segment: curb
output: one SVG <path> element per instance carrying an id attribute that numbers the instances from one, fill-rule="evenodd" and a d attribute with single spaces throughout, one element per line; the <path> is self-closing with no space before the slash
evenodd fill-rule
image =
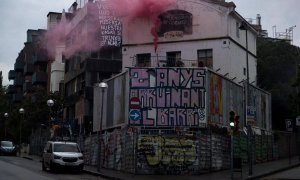
<path id="1" fill-rule="evenodd" d="M 270 175 L 284 171 L 290 169 L 300 166 L 300 163 L 299 163 L 285 167 L 281 168 L 271 171 L 261 174 L 253 176 L 246 178 L 246 180 L 251 180 L 256 179 Z"/>
<path id="2" fill-rule="evenodd" d="M 84 169 L 83 171 L 88 174 L 94 175 L 95 176 L 99 176 L 107 179 L 116 180 L 124 180 L 120 178 L 119 178 L 106 175 L 103 174 L 98 172 L 91 171 Z"/>
<path id="3" fill-rule="evenodd" d="M 25 156 L 21 157 L 29 160 L 33 160 L 33 158 Z"/>

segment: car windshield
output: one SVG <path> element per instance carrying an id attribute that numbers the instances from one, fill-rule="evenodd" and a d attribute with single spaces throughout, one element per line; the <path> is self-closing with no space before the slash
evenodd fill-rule
<path id="1" fill-rule="evenodd" d="M 77 145 L 75 144 L 54 144 L 54 152 L 79 152 L 79 149 Z"/>
<path id="2" fill-rule="evenodd" d="M 13 143 L 10 141 L 1 141 L 1 146 L 4 147 L 13 147 Z"/>

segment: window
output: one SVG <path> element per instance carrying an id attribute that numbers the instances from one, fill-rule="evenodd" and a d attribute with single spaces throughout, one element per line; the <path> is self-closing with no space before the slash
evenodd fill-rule
<path id="1" fill-rule="evenodd" d="M 151 65 L 151 55 L 150 53 L 146 53 L 144 54 L 137 54 L 136 58 L 137 62 L 137 67 L 150 67 Z"/>
<path id="2" fill-rule="evenodd" d="M 239 39 L 240 35 L 240 28 L 239 30 L 240 25 L 237 21 L 236 23 L 236 35 Z"/>
<path id="3" fill-rule="evenodd" d="M 66 59 L 65 55 L 62 55 L 62 63 L 65 63 Z"/>
<path id="4" fill-rule="evenodd" d="M 180 65 L 178 64 L 182 64 L 181 57 L 181 52 L 179 51 L 177 52 L 167 52 L 167 65 L 165 66 L 170 67 L 175 67 Z"/>
<path id="5" fill-rule="evenodd" d="M 54 144 L 54 152 L 80 152 L 76 144 Z"/>
<path id="6" fill-rule="evenodd" d="M 213 56 L 212 49 L 207 49 L 203 50 L 198 50 L 198 67 L 205 67 L 212 68 L 213 66 Z"/>
<path id="7" fill-rule="evenodd" d="M 112 60 L 121 60 L 122 58 L 121 48 L 117 47 L 102 47 L 100 50 L 91 52 L 90 57 L 95 59 Z"/>

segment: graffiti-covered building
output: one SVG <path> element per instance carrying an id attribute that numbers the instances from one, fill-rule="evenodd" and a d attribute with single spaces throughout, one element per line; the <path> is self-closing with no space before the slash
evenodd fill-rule
<path id="1" fill-rule="evenodd" d="M 241 133 L 245 125 L 243 121 L 244 106 L 243 101 L 244 87 L 206 68 L 160 67 L 153 68 L 130 68 L 125 72 L 106 81 L 109 89 L 103 91 L 97 86 L 94 90 L 94 132 L 102 128 L 103 147 L 101 151 L 101 167 L 116 169 L 142 174 L 153 174 L 157 173 L 166 174 L 196 174 L 204 171 L 226 169 L 230 167 L 230 137 L 228 133 L 229 113 L 232 109 L 241 116 L 239 127 Z M 256 106 L 255 127 L 266 134 L 268 140 L 271 127 L 270 108 L 270 94 L 255 87 L 251 86 L 251 93 L 255 94 Z M 245 162 L 247 161 L 246 153 L 247 143 L 245 136 L 241 136 L 238 142 L 240 147 L 244 149 L 239 151 Z M 268 142 L 264 141 L 266 153 Z M 273 150 L 270 145 L 268 150 Z"/>
<path id="2" fill-rule="evenodd" d="M 246 125 L 244 82 L 247 77 L 247 61 L 249 66 L 249 81 L 253 84 L 248 86 L 249 103 L 253 109 L 252 118 L 252 124 L 266 135 L 264 144 L 270 144 L 271 118 L 270 94 L 254 86 L 256 79 L 256 31 L 235 10 L 235 3 L 213 0 L 205 0 L 189 1 L 179 0 L 177 1 L 163 1 L 157 4 L 146 4 L 145 8 L 141 5 L 136 12 L 122 19 L 123 26 L 122 37 L 123 73 L 106 80 L 108 88 L 94 87 L 93 132 L 101 131 L 101 148 L 96 152 L 85 148 L 86 163 L 92 165 L 99 162 L 101 167 L 141 174 L 196 174 L 212 170 L 228 169 L 230 165 L 230 147 L 231 141 L 229 136 L 229 112 L 233 111 L 240 117 L 237 130 L 243 133 L 248 131 L 243 129 Z M 243 160 L 247 164 L 246 139 L 241 137 L 237 142 L 240 148 L 236 151 Z M 272 145 L 264 146 L 257 142 L 257 149 L 263 149 L 267 152 L 272 149 Z M 246 31 L 241 29 L 242 24 L 248 26 Z M 98 140 L 90 136 L 89 142 Z M 100 154 L 100 162 L 94 160 Z M 265 159 L 272 159 L 272 155 L 268 155 Z M 131 10 L 135 10 L 133 4 Z"/>

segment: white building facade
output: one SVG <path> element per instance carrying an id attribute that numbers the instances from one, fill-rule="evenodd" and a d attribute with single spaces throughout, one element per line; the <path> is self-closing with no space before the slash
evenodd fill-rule
<path id="1" fill-rule="evenodd" d="M 224 1 L 210 0 L 197 0 L 191 1 L 177 0 L 175 4 L 171 4 L 165 11 L 159 14 L 160 27 L 158 29 L 157 49 L 155 46 L 154 37 L 151 33 L 151 29 L 155 26 L 150 18 L 125 18 L 123 22 L 123 71 L 128 67 L 159 67 L 166 66 L 170 67 L 179 65 L 175 62 L 181 60 L 180 65 L 186 67 L 207 67 L 220 74 L 239 83 L 243 82 L 247 76 L 247 54 L 248 56 L 249 83 L 256 84 L 257 69 L 256 44 L 256 39 L 257 33 L 249 23 L 235 11 L 235 6 L 233 2 L 228 3 Z M 244 21 L 247 26 L 247 30 L 239 29 Z"/>

